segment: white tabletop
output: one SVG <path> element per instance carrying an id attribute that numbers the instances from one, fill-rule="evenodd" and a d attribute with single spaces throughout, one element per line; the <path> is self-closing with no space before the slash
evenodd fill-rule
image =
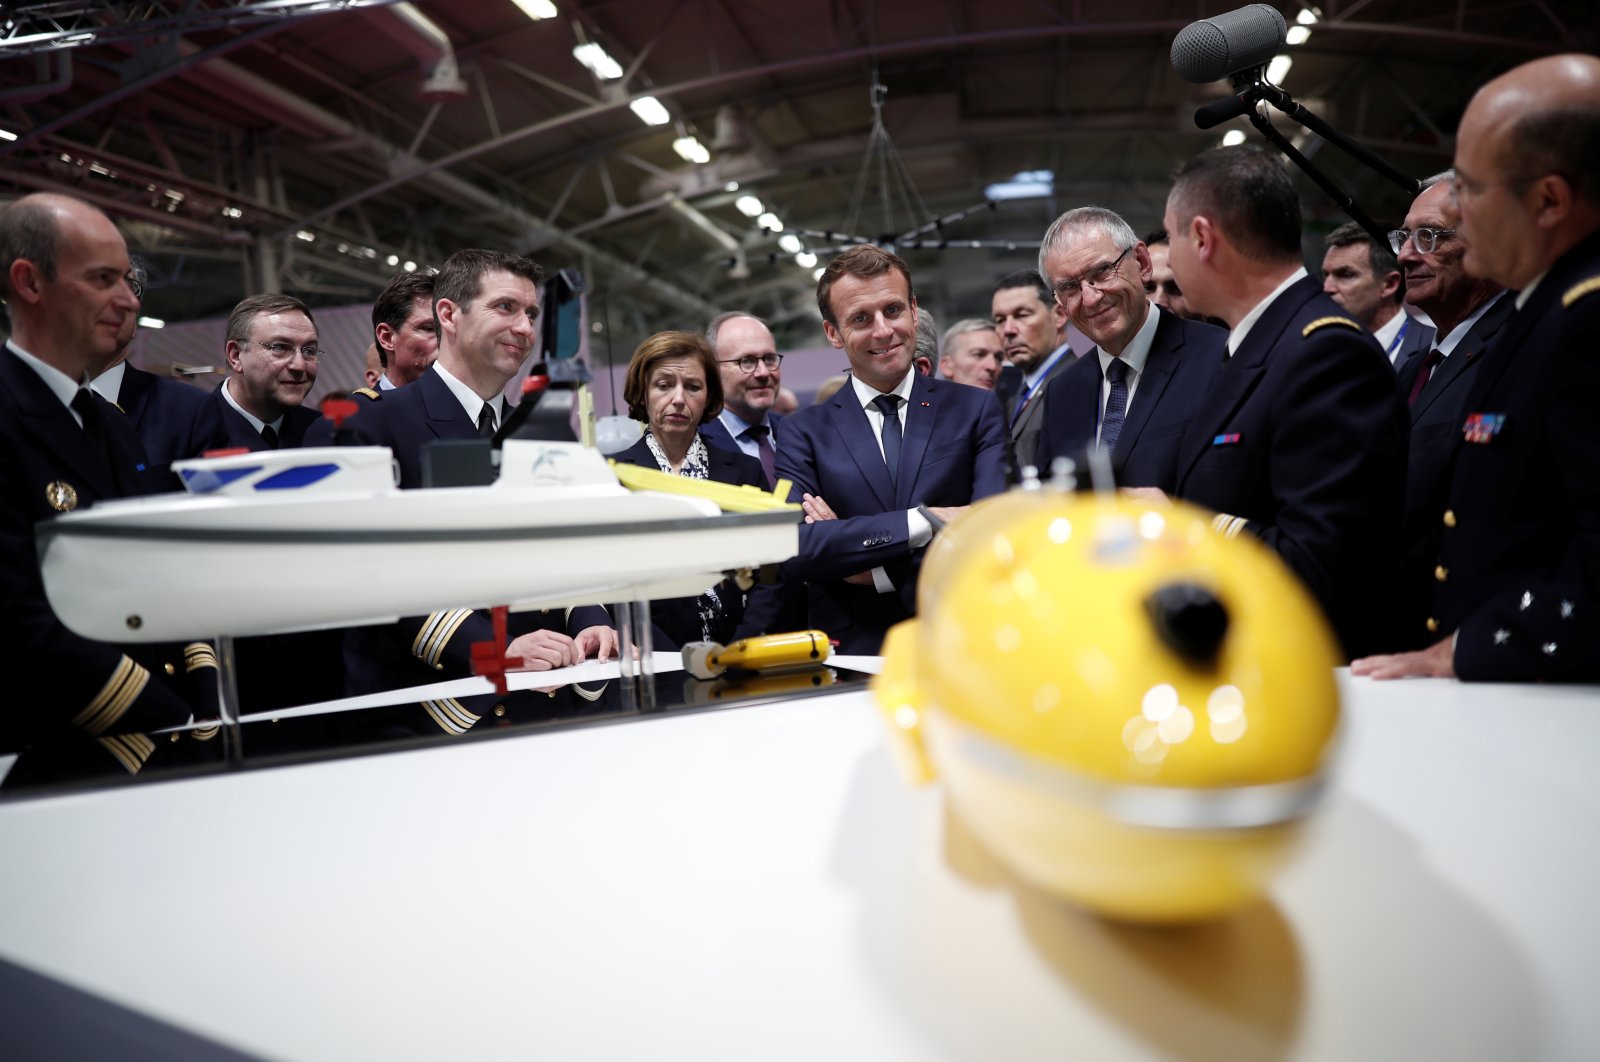
<path id="1" fill-rule="evenodd" d="M 0 807 L 0 956 L 242 1049 L 277 1058 L 1029 1059 L 1034 1058 L 1592 1059 L 1600 1056 L 1600 862 L 1594 853 L 1600 791 L 1591 762 L 1600 745 L 1600 691 L 1413 681 L 1383 685 L 1346 678 L 1348 723 L 1337 788 L 1306 849 L 1262 906 L 1212 927 L 1165 932 L 1112 926 L 1020 886 L 946 816 L 938 788 L 910 789 L 888 759 L 878 714 L 860 691 L 765 706 L 23 802 Z"/>

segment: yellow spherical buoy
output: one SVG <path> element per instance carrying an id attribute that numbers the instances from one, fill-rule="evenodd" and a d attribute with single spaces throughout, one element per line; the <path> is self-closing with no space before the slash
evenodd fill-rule
<path id="1" fill-rule="evenodd" d="M 1248 537 L 1227 538 L 1212 530 L 1210 514 L 1186 505 L 1039 490 L 1011 492 L 975 506 L 941 533 L 924 560 L 917 618 L 891 630 L 875 691 L 914 778 L 940 777 L 969 827 L 1025 880 L 1111 917 L 1150 922 L 1192 921 L 1224 914 L 1258 895 L 1321 794 L 1338 714 L 1336 641 L 1315 603 L 1274 553 Z"/>

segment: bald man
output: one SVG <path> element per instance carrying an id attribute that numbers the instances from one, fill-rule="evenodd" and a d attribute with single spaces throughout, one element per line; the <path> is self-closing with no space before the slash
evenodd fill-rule
<path id="1" fill-rule="evenodd" d="M 1427 649 L 1355 661 L 1353 673 L 1381 678 L 1415 675 L 1493 681 L 1600 680 L 1600 434 L 1594 427 L 1600 391 L 1600 58 L 1563 54 L 1527 63 L 1483 86 L 1470 101 L 1458 129 L 1455 161 L 1457 225 L 1466 272 L 1516 291 L 1514 314 L 1487 349 L 1464 404 L 1465 414 L 1451 464 L 1426 633 L 1434 639 Z"/>

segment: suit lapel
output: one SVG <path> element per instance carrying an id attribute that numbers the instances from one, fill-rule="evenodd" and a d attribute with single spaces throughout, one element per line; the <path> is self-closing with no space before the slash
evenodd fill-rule
<path id="1" fill-rule="evenodd" d="M 1120 476 L 1128 455 L 1136 444 L 1140 433 L 1148 422 L 1151 410 L 1157 404 L 1169 381 L 1184 341 L 1183 331 L 1177 319 L 1158 308 L 1151 309 L 1159 315 L 1157 331 L 1153 338 L 1142 376 L 1137 385 L 1112 457 L 1113 471 Z"/>
<path id="2" fill-rule="evenodd" d="M 1433 377 L 1424 386 L 1412 411 L 1412 419 L 1415 423 L 1443 392 L 1466 370 L 1472 359 L 1478 357 L 1501 330 L 1510 316 L 1514 305 L 1514 297 L 1508 293 L 1500 297 L 1497 303 L 1484 314 L 1435 372 Z"/>
<path id="3" fill-rule="evenodd" d="M 1237 351 L 1225 361 L 1222 369 L 1196 413 L 1185 435 L 1180 453 L 1178 480 L 1180 484 L 1210 446 L 1220 429 L 1253 391 L 1266 369 L 1266 357 L 1294 316 L 1320 289 L 1315 280 L 1307 276 L 1281 294 L 1256 322 Z"/>
<path id="4" fill-rule="evenodd" d="M 880 442 L 874 436 L 866 414 L 858 402 L 853 385 L 847 381 L 832 401 L 830 412 L 834 427 L 864 480 L 871 489 L 883 511 L 893 509 L 895 492 L 883 459 Z M 906 455 L 903 444 L 902 459 Z"/>
<path id="5" fill-rule="evenodd" d="M 0 359 L 0 371 L 4 376 L 5 387 L 16 399 L 17 425 L 39 439 L 41 453 L 53 453 L 87 484 L 94 497 L 106 498 L 118 495 L 108 455 L 99 453 L 68 410 L 33 370 L 8 350 Z"/>
<path id="6" fill-rule="evenodd" d="M 448 439 L 477 437 L 477 427 L 468 420 L 466 412 L 446 382 L 435 372 L 426 372 L 417 382 L 427 416 L 427 426 L 436 438 Z"/>
<path id="7" fill-rule="evenodd" d="M 909 508 L 927 449 L 932 437 L 944 386 L 920 375 L 914 377 L 907 414 L 900 464 L 896 477 L 895 508 Z"/>
<path id="8" fill-rule="evenodd" d="M 145 416 L 154 391 L 154 376 L 136 368 L 130 364 L 125 368 L 121 387 L 118 394 L 117 404 L 135 425 L 142 425 Z"/>
<path id="9" fill-rule="evenodd" d="M 1026 430 L 1030 429 L 1041 413 L 1044 392 L 1051 380 L 1075 358 L 1074 352 L 1067 346 L 1032 392 L 1027 402 L 1018 412 L 1009 427 L 1009 438 L 1014 444 Z"/>

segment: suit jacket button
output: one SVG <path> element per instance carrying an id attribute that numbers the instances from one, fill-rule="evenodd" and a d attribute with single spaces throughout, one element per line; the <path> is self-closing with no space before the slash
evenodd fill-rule
<path id="1" fill-rule="evenodd" d="M 1437 581 L 1442 583 L 1447 581 L 1449 576 L 1448 569 L 1441 565 L 1437 565 L 1434 571 L 1434 576 Z"/>
<path id="2" fill-rule="evenodd" d="M 1457 526 L 1457 517 L 1453 510 L 1446 510 L 1443 516 L 1443 522 L 1445 527 L 1449 528 L 1453 528 Z"/>
<path id="3" fill-rule="evenodd" d="M 175 676 L 175 666 L 170 662 L 168 662 L 163 665 L 163 669 L 166 675 L 171 676 Z"/>
<path id="4" fill-rule="evenodd" d="M 1437 632 L 1439 627 L 1439 623 L 1436 618 L 1429 617 L 1426 622 L 1426 628 L 1431 633 Z"/>
<path id="5" fill-rule="evenodd" d="M 502 704 L 498 704 L 494 706 L 493 713 L 496 717 L 504 717 L 506 713 L 506 707 Z"/>
<path id="6" fill-rule="evenodd" d="M 871 548 L 874 544 L 874 540 L 871 538 L 867 538 L 862 541 L 862 546 L 865 548 Z"/>

